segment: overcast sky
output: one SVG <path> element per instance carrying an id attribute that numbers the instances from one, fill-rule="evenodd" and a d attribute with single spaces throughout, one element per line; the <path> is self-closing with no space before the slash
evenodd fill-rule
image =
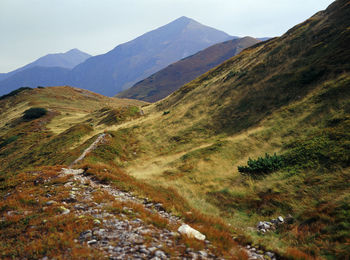
<path id="1" fill-rule="evenodd" d="M 172 21 L 181 16 L 186 16 L 206 25 L 222 30 L 231 35 L 260 37 L 281 35 L 293 26 L 305 20 L 318 11 L 325 9 L 334 0 L 0 0 L 0 72 L 7 72 L 13 70 L 49 53 L 65 52 L 73 48 L 77 48 L 92 55 L 102 54 L 112 49 L 117 45 L 133 39 L 138 36 Z"/>

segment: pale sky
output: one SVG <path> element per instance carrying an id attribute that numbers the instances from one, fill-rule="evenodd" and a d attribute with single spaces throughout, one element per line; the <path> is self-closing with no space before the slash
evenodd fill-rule
<path id="1" fill-rule="evenodd" d="M 305 20 L 318 11 L 325 9 L 334 0 L 0 0 L 0 72 L 8 72 L 29 63 L 46 54 L 53 53 L 65 52 L 73 48 L 77 48 L 92 55 L 102 54 L 112 49 L 119 44 L 129 41 L 142 34 L 166 24 L 182 16 L 186 16 L 206 25 L 216 28 L 234 36 L 247 36 L 260 37 L 281 35 L 295 25 Z"/>

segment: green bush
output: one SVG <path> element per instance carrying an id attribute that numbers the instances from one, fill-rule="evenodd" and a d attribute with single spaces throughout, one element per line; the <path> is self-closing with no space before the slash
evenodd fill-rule
<path id="1" fill-rule="evenodd" d="M 255 160 L 250 158 L 249 159 L 247 163 L 247 166 L 238 166 L 238 171 L 243 174 L 256 175 L 261 175 L 270 173 L 276 171 L 280 169 L 284 166 L 284 158 L 281 156 L 277 156 L 275 152 L 273 156 L 271 156 L 266 153 L 265 158 L 261 157 Z"/>
<path id="2" fill-rule="evenodd" d="M 39 118 L 47 114 L 47 110 L 45 108 L 35 107 L 33 108 L 31 108 L 25 111 L 23 117 L 24 119 L 29 120 Z"/>

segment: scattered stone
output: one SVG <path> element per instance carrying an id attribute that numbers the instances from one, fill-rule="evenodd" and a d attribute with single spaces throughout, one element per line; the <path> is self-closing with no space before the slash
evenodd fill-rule
<path id="1" fill-rule="evenodd" d="M 178 228 L 178 232 L 183 235 L 185 235 L 189 237 L 193 237 L 199 240 L 205 240 L 206 237 L 198 231 L 194 229 L 188 225 L 187 224 L 183 224 Z"/>
<path id="2" fill-rule="evenodd" d="M 166 254 L 162 251 L 161 250 L 157 250 L 154 254 L 155 254 L 155 256 L 161 259 L 166 259 L 167 258 Z"/>
<path id="3" fill-rule="evenodd" d="M 281 216 L 279 216 L 278 219 L 279 222 L 283 223 L 284 221 L 283 217 Z"/>
<path id="4" fill-rule="evenodd" d="M 206 252 L 202 250 L 202 251 L 197 252 L 200 254 L 198 255 L 201 255 L 203 257 L 207 257 L 208 256 L 207 252 Z"/>
<path id="5" fill-rule="evenodd" d="M 57 202 L 53 200 L 51 200 L 47 202 L 46 201 L 45 205 L 50 206 L 50 205 L 57 204 Z"/>
<path id="6" fill-rule="evenodd" d="M 70 174 L 74 175 L 78 175 L 84 173 L 84 170 L 82 169 L 72 169 L 62 168 L 62 173 L 66 175 L 70 175 Z"/>
<path id="7" fill-rule="evenodd" d="M 101 221 L 97 219 L 94 219 L 93 222 L 95 225 L 100 225 L 101 223 Z"/>
<path id="8" fill-rule="evenodd" d="M 59 208 L 61 212 L 62 215 L 65 215 L 70 213 L 70 210 L 64 207 L 65 206 L 60 206 L 60 208 Z"/>
<path id="9" fill-rule="evenodd" d="M 96 241 L 98 240 L 94 239 L 87 242 L 88 245 L 96 244 L 98 242 Z"/>

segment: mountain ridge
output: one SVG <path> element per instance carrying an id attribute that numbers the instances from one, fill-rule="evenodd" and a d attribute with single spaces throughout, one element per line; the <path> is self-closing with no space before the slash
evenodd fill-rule
<path id="1" fill-rule="evenodd" d="M 223 32 L 201 24 L 191 19 L 184 17 L 180 17 L 174 21 L 148 32 L 128 42 L 118 45 L 107 53 L 91 57 L 84 62 L 74 67 L 65 77 L 60 78 L 56 78 L 52 81 L 57 85 L 71 85 L 91 90 L 106 95 L 113 96 L 122 90 L 132 86 L 135 83 L 141 80 L 172 63 L 180 59 L 197 52 L 213 44 L 227 40 L 233 37 Z M 42 83 L 38 82 L 34 78 L 46 78 L 42 69 L 39 74 L 35 74 L 30 77 L 28 73 L 26 79 L 21 81 L 21 86 L 18 86 L 20 80 L 14 75 L 7 80 L 6 84 L 0 81 L 0 90 L 8 92 L 22 86 L 27 86 L 36 87 L 37 83 L 40 85 L 55 85 L 46 81 Z M 24 79 L 23 75 L 19 76 Z"/>
<path id="2" fill-rule="evenodd" d="M 26 65 L 14 70 L 7 73 L 0 73 L 0 81 L 10 77 L 19 72 L 33 67 L 59 67 L 63 68 L 70 69 L 83 62 L 91 56 L 91 55 L 81 51 L 75 48 L 63 53 L 54 53 L 45 55 Z"/>
<path id="3" fill-rule="evenodd" d="M 261 41 L 251 37 L 244 37 L 216 44 L 205 49 L 199 52 L 170 65 L 162 70 L 159 71 L 147 78 L 137 83 L 132 87 L 116 95 L 117 97 L 138 99 L 149 102 L 155 102 L 165 97 L 192 80 L 228 59 L 237 54 L 245 48 L 253 45 Z"/>

